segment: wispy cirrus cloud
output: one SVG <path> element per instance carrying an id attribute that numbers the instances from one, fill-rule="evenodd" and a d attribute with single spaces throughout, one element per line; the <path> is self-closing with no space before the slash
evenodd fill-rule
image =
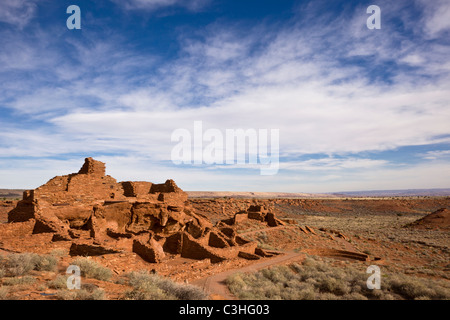
<path id="1" fill-rule="evenodd" d="M 439 150 L 437 151 L 429 151 L 424 154 L 420 155 L 425 159 L 430 160 L 441 160 L 450 158 L 450 150 Z"/>
<path id="2" fill-rule="evenodd" d="M 53 124 L 62 126 L 66 129 L 111 139 L 118 130 L 123 130 L 122 138 L 138 132 L 144 137 L 168 137 L 173 130 L 181 127 L 190 128 L 194 120 L 202 120 L 210 127 L 222 129 L 236 127 L 271 128 L 282 128 L 282 143 L 284 156 L 313 153 L 343 153 L 369 151 L 381 151 L 407 145 L 449 142 L 441 136 L 447 134 L 448 109 L 446 105 L 448 98 L 447 87 L 448 79 L 420 80 L 400 69 L 397 75 L 404 73 L 402 81 L 395 81 L 393 85 L 372 82 L 365 69 L 355 64 L 342 64 L 332 60 L 329 51 L 321 52 L 323 42 L 311 32 L 292 26 L 266 37 L 263 43 L 259 42 L 258 33 L 248 33 L 242 38 L 230 29 L 223 32 L 208 32 L 203 39 L 186 41 L 185 56 L 160 69 L 162 76 L 158 84 L 136 89 L 120 97 L 119 101 L 134 111 L 74 112 L 55 119 Z M 161 141 L 160 155 L 170 155 L 170 146 Z M 120 118 L 124 122 L 112 133 L 110 124 L 114 123 Z M 397 48 L 386 43 L 384 50 L 394 53 Z M 263 45 L 264 49 L 252 54 L 253 47 Z M 212 52 L 219 50 L 224 47 L 224 52 L 216 57 Z M 337 37 L 330 45 L 338 46 L 339 41 Z"/>
<path id="3" fill-rule="evenodd" d="M 31 19 L 35 16 L 37 5 L 38 0 L 2 0 L 0 3 L 0 22 L 3 22 L 12 25 L 21 29 L 27 25 Z"/>
<path id="4" fill-rule="evenodd" d="M 407 146 L 450 144 L 450 113 L 448 44 L 438 38 L 430 41 L 426 25 L 439 7 L 431 5 L 429 11 L 419 18 L 421 29 L 413 26 L 401 9 L 407 9 L 405 3 L 398 3 L 389 11 L 389 2 L 381 2 L 384 13 L 381 31 L 370 32 L 365 26 L 365 9 L 361 6 L 334 15 L 330 24 L 329 15 L 310 15 L 305 11 L 283 23 L 262 22 L 244 30 L 239 23 L 216 22 L 194 32 L 178 30 L 179 53 L 169 60 L 130 45 L 124 33 L 105 38 L 93 32 L 82 39 L 60 37 L 64 50 L 51 44 L 52 34 L 36 32 L 35 42 L 27 42 L 25 37 L 8 38 L 15 50 L 2 49 L 0 53 L 0 77 L 8 80 L 8 87 L 2 89 L 1 106 L 31 122 L 40 123 L 28 129 L 21 124 L 0 120 L 7 132 L 0 137 L 0 154 L 16 157 L 64 157 L 70 160 L 81 155 L 99 155 L 100 160 L 106 160 L 119 177 L 127 178 L 121 163 L 134 163 L 133 176 L 141 172 L 173 173 L 190 188 L 195 189 L 191 181 L 202 177 L 205 188 L 215 188 L 207 181 L 221 181 L 223 188 L 232 188 L 233 179 L 240 179 L 242 188 L 260 186 L 263 180 L 278 190 L 297 191 L 301 188 L 316 191 L 336 191 L 345 189 L 409 187 L 409 183 L 443 186 L 445 174 L 422 164 L 410 164 L 390 159 L 370 158 L 375 154 Z M 242 167 L 175 168 L 170 162 L 171 134 L 177 127 L 192 130 L 193 122 L 201 119 L 205 128 L 215 128 L 223 131 L 228 128 L 280 129 L 280 150 L 283 161 L 279 175 L 271 178 L 255 176 L 258 168 Z M 155 9 L 182 5 L 177 1 L 136 1 L 120 2 L 129 9 Z M 395 29 L 389 22 L 395 15 L 394 8 L 411 32 Z M 37 61 L 35 56 L 48 57 Z M 308 159 L 311 154 L 319 158 Z"/>
<path id="5" fill-rule="evenodd" d="M 210 0 L 110 0 L 117 4 L 121 6 L 127 10 L 145 10 L 152 11 L 157 10 L 162 8 L 173 7 L 182 7 L 192 11 L 196 11 L 202 8 L 210 2 Z"/>

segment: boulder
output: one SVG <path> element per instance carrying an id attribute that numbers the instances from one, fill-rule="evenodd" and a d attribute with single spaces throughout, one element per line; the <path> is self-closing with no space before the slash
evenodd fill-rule
<path id="1" fill-rule="evenodd" d="M 159 263 L 165 258 L 165 254 L 163 248 L 156 240 L 151 237 L 146 241 L 144 236 L 144 238 L 138 238 L 133 240 L 133 244 L 132 251 L 139 255 L 143 259 L 148 262 L 153 263 Z"/>
<path id="2" fill-rule="evenodd" d="M 84 243 L 77 243 L 73 242 L 68 253 L 72 256 L 97 256 L 107 254 L 117 253 L 122 252 L 113 248 L 108 248 L 104 246 L 92 244 Z"/>
<path id="3" fill-rule="evenodd" d="M 238 256 L 247 260 L 256 260 L 260 259 L 260 256 L 258 255 L 247 252 L 239 251 Z"/>

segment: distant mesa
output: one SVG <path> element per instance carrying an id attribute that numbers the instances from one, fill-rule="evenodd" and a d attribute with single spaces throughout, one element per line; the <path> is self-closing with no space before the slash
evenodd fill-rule
<path id="1" fill-rule="evenodd" d="M 446 208 L 442 208 L 432 213 L 431 213 L 424 217 L 415 221 L 407 226 L 408 227 L 426 229 L 437 229 L 450 230 L 450 209 Z"/>

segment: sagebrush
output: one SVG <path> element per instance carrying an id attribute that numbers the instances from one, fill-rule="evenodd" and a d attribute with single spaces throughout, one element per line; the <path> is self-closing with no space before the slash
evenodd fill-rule
<path id="1" fill-rule="evenodd" d="M 138 272 L 132 272 L 127 274 L 128 282 L 133 289 L 125 293 L 124 299 L 139 300 L 203 300 L 207 298 L 207 294 L 199 288 L 193 285 L 176 283 L 169 279 L 160 276 L 156 274 L 152 274 L 145 271 L 140 271 Z"/>
<path id="2" fill-rule="evenodd" d="M 307 258 L 303 264 L 292 264 L 288 266 L 277 266 L 251 273 L 237 273 L 227 278 L 227 284 L 231 292 L 240 299 L 296 300 L 322 300 L 331 299 L 364 300 L 422 299 L 445 300 L 450 299 L 450 283 L 445 280 L 440 281 L 408 276 L 403 274 L 386 274 L 382 279 L 381 289 L 371 290 L 367 288 L 367 282 L 368 274 L 363 270 L 359 270 L 354 267 L 334 267 L 327 263 L 310 258 Z"/>

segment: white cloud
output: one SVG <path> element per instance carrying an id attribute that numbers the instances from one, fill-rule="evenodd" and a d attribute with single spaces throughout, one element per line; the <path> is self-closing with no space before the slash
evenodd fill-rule
<path id="1" fill-rule="evenodd" d="M 425 60 L 423 57 L 417 54 L 410 54 L 400 59 L 400 61 L 411 65 L 414 66 L 418 66 L 423 65 L 423 64 Z"/>
<path id="2" fill-rule="evenodd" d="M 431 2 L 424 0 L 418 0 L 424 10 L 424 14 L 423 23 L 424 29 L 430 38 L 437 38 L 443 36 L 443 33 L 450 31 L 450 2 L 446 0 L 436 0 Z"/>
<path id="3" fill-rule="evenodd" d="M 200 9 L 210 2 L 210 0 L 110 0 L 128 10 L 147 10 L 151 11 L 156 10 L 162 8 L 180 6 L 178 7 L 183 7 L 193 11 L 196 11 Z"/>
<path id="4" fill-rule="evenodd" d="M 95 158 L 106 163 L 106 174 L 110 175 L 120 181 L 150 181 L 156 183 L 161 183 L 168 179 L 174 179 L 182 189 L 191 191 L 202 190 L 225 191 L 298 192 L 318 192 L 316 193 L 362 190 L 384 190 L 424 188 L 448 188 L 450 162 L 440 161 L 431 166 L 427 163 L 414 165 L 389 167 L 376 165 L 366 170 L 333 170 L 329 172 L 301 170 L 288 174 L 281 172 L 277 175 L 271 176 L 261 176 L 253 172 L 241 171 L 234 173 L 227 170 L 206 170 L 200 167 L 191 168 L 167 166 L 163 164 L 149 161 L 147 157 L 133 156 L 99 156 Z M 47 159 L 18 159 L 14 161 L 0 158 L 0 188 L 35 188 L 43 184 L 56 175 L 62 175 L 77 172 L 82 165 L 84 155 L 59 160 Z"/>
<path id="5" fill-rule="evenodd" d="M 302 171 L 306 172 L 311 171 L 336 171 L 344 169 L 365 169 L 363 170 L 372 169 L 378 167 L 382 167 L 387 165 L 388 161 L 382 160 L 363 159 L 348 157 L 350 158 L 339 159 L 330 157 L 330 158 L 313 159 L 302 161 L 293 161 L 287 162 L 282 164 L 281 169 L 295 171 Z"/>
<path id="6" fill-rule="evenodd" d="M 32 1 L 22 0 L 2 0 L 0 3 L 0 22 L 4 22 L 15 26 L 21 29 L 27 25 L 34 16 L 36 11 L 36 0 Z"/>

